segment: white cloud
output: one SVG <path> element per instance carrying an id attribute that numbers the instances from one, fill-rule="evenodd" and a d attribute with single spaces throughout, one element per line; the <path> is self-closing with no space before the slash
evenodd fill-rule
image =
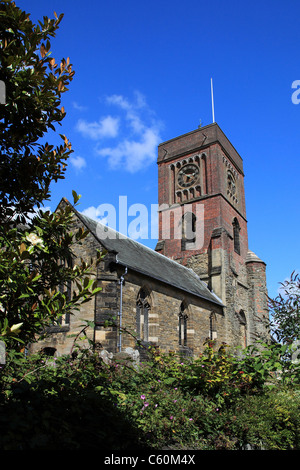
<path id="1" fill-rule="evenodd" d="M 106 104 L 115 107 L 118 113 L 117 118 L 109 115 L 96 122 L 89 122 L 85 120 L 79 120 L 77 124 L 77 130 L 87 137 L 97 142 L 97 146 L 95 150 L 97 154 L 107 159 L 110 167 L 114 169 L 122 168 L 132 173 L 137 172 L 155 161 L 157 153 L 157 147 L 161 140 L 160 134 L 161 124 L 155 117 L 153 111 L 149 108 L 143 95 L 138 91 L 134 93 L 134 99 L 130 100 L 122 95 L 116 94 L 106 97 Z M 103 140 L 106 138 L 118 138 L 113 145 L 104 145 Z"/>
<path id="2" fill-rule="evenodd" d="M 134 94 L 134 98 L 135 98 L 133 102 L 131 102 L 126 98 L 121 95 L 114 94 L 107 97 L 106 98 L 107 103 L 117 105 L 123 109 L 126 110 L 130 111 L 134 109 L 148 108 L 144 95 L 139 92 L 140 91 L 135 91 Z"/>
<path id="3" fill-rule="evenodd" d="M 157 130 L 149 128 L 146 128 L 141 135 L 139 140 L 122 140 L 117 146 L 99 149 L 97 153 L 102 156 L 107 157 L 110 167 L 114 169 L 120 168 L 120 166 L 125 167 L 125 169 L 131 173 L 135 173 L 146 166 L 155 161 L 157 147 L 160 141 L 159 135 Z"/>
<path id="4" fill-rule="evenodd" d="M 91 206 L 81 212 L 83 213 L 82 214 L 87 216 L 88 217 L 94 220 L 102 220 L 102 217 L 100 216 L 100 212 L 98 208 L 93 206 Z"/>
<path id="5" fill-rule="evenodd" d="M 74 109 L 78 110 L 79 111 L 83 111 L 87 110 L 87 107 L 81 105 L 74 101 L 72 104 Z"/>
<path id="6" fill-rule="evenodd" d="M 88 137 L 94 140 L 99 140 L 106 137 L 116 137 L 118 133 L 119 125 L 119 118 L 115 118 L 111 116 L 108 116 L 103 118 L 97 122 L 88 122 L 82 119 L 79 120 L 76 127 L 78 131 L 82 133 L 83 136 Z"/>
<path id="7" fill-rule="evenodd" d="M 141 112 L 146 110 L 149 111 L 146 101 L 143 95 L 139 92 L 135 92 L 135 102 L 130 102 L 125 98 L 121 95 L 111 95 L 106 98 L 107 103 L 112 105 L 119 106 L 122 110 L 126 111 L 125 119 L 133 131 L 136 133 L 144 132 L 145 126 L 140 115 Z"/>
<path id="8" fill-rule="evenodd" d="M 107 103 L 117 105 L 121 107 L 122 109 L 127 110 L 131 108 L 131 106 L 128 100 L 121 95 L 119 95 L 113 94 L 115 95 L 108 96 L 106 99 Z"/>
<path id="9" fill-rule="evenodd" d="M 86 160 L 82 157 L 78 155 L 79 156 L 71 156 L 69 160 L 72 166 L 73 165 L 76 168 L 74 169 L 80 170 L 86 166 Z"/>
<path id="10" fill-rule="evenodd" d="M 161 125 L 157 120 L 153 119 L 153 112 L 149 108 L 143 95 L 139 92 L 135 92 L 134 101 L 130 101 L 125 97 L 121 95 L 112 95 L 106 98 L 107 103 L 118 107 L 125 112 L 125 125 L 131 132 L 126 131 L 126 136 L 113 147 L 98 148 L 97 153 L 103 157 L 107 157 L 110 167 L 116 169 L 121 167 L 132 173 L 139 171 L 156 160 L 157 147 L 161 140 L 160 135 L 160 129 Z"/>
<path id="11" fill-rule="evenodd" d="M 92 219 L 110 227 L 111 228 L 116 229 L 116 211 L 115 207 L 111 204 L 101 204 L 97 207 L 93 206 L 91 206 L 87 208 L 82 211 L 82 214 Z"/>

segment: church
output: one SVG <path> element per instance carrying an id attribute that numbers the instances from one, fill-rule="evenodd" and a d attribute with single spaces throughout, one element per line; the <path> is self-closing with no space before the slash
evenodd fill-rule
<path id="1" fill-rule="evenodd" d="M 95 258 L 98 249 L 106 253 L 95 273 L 95 278 L 101 290 L 96 296 L 58 326 L 52 326 L 49 337 L 38 346 L 50 348 L 58 355 L 69 353 L 74 340 L 71 336 L 79 332 L 84 320 L 93 320 L 95 327 L 89 331 L 90 337 L 108 352 L 115 353 L 137 348 L 137 340 L 144 345 L 155 344 L 163 351 L 173 351 L 188 356 L 196 356 L 202 353 L 206 340 L 213 340 L 217 348 L 224 344 L 245 347 L 265 335 L 265 322 L 268 318 L 266 275 L 266 264 L 248 248 L 248 241 L 243 168 L 243 160 L 216 122 L 162 143 L 158 147 L 158 201 L 159 239 L 154 250 L 91 219 L 74 209 L 74 225 L 88 230 L 88 235 L 81 246 L 75 247 L 75 256 L 85 259 Z M 107 326 L 107 320 L 113 320 L 114 325 Z M 60 204 L 70 204 L 64 198 Z"/>

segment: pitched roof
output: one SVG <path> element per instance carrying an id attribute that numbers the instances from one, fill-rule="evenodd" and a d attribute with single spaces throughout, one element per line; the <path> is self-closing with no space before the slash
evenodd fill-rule
<path id="1" fill-rule="evenodd" d="M 134 240 L 82 214 L 74 209 L 74 211 L 86 227 L 108 252 L 113 252 L 117 253 L 117 262 L 133 270 L 170 285 L 218 305 L 223 306 L 222 302 L 214 293 L 209 290 L 207 286 L 194 271 Z"/>
<path id="2" fill-rule="evenodd" d="M 247 254 L 246 261 L 244 262 L 249 263 L 254 262 L 261 263 L 265 264 L 264 261 L 263 261 L 253 252 L 249 250 Z"/>

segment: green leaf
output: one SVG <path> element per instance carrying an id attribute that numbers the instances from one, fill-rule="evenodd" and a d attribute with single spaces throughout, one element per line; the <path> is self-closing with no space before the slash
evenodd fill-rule
<path id="1" fill-rule="evenodd" d="M 173 377 L 169 377 L 165 379 L 164 378 L 163 382 L 168 385 L 170 385 L 174 383 L 177 379 Z"/>
<path id="2" fill-rule="evenodd" d="M 78 202 L 81 197 L 81 195 L 78 195 L 75 190 L 72 190 L 72 192 L 74 203 L 75 204 Z"/>

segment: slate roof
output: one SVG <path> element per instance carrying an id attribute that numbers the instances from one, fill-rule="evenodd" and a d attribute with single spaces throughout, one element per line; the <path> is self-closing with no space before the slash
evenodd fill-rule
<path id="1" fill-rule="evenodd" d="M 196 275 L 194 271 L 134 240 L 129 238 L 98 222 L 74 210 L 79 218 L 87 228 L 104 247 L 109 252 L 117 252 L 117 262 L 126 267 L 177 288 L 218 305 L 223 306 L 222 302 L 214 293 L 210 291 L 205 283 Z"/>

